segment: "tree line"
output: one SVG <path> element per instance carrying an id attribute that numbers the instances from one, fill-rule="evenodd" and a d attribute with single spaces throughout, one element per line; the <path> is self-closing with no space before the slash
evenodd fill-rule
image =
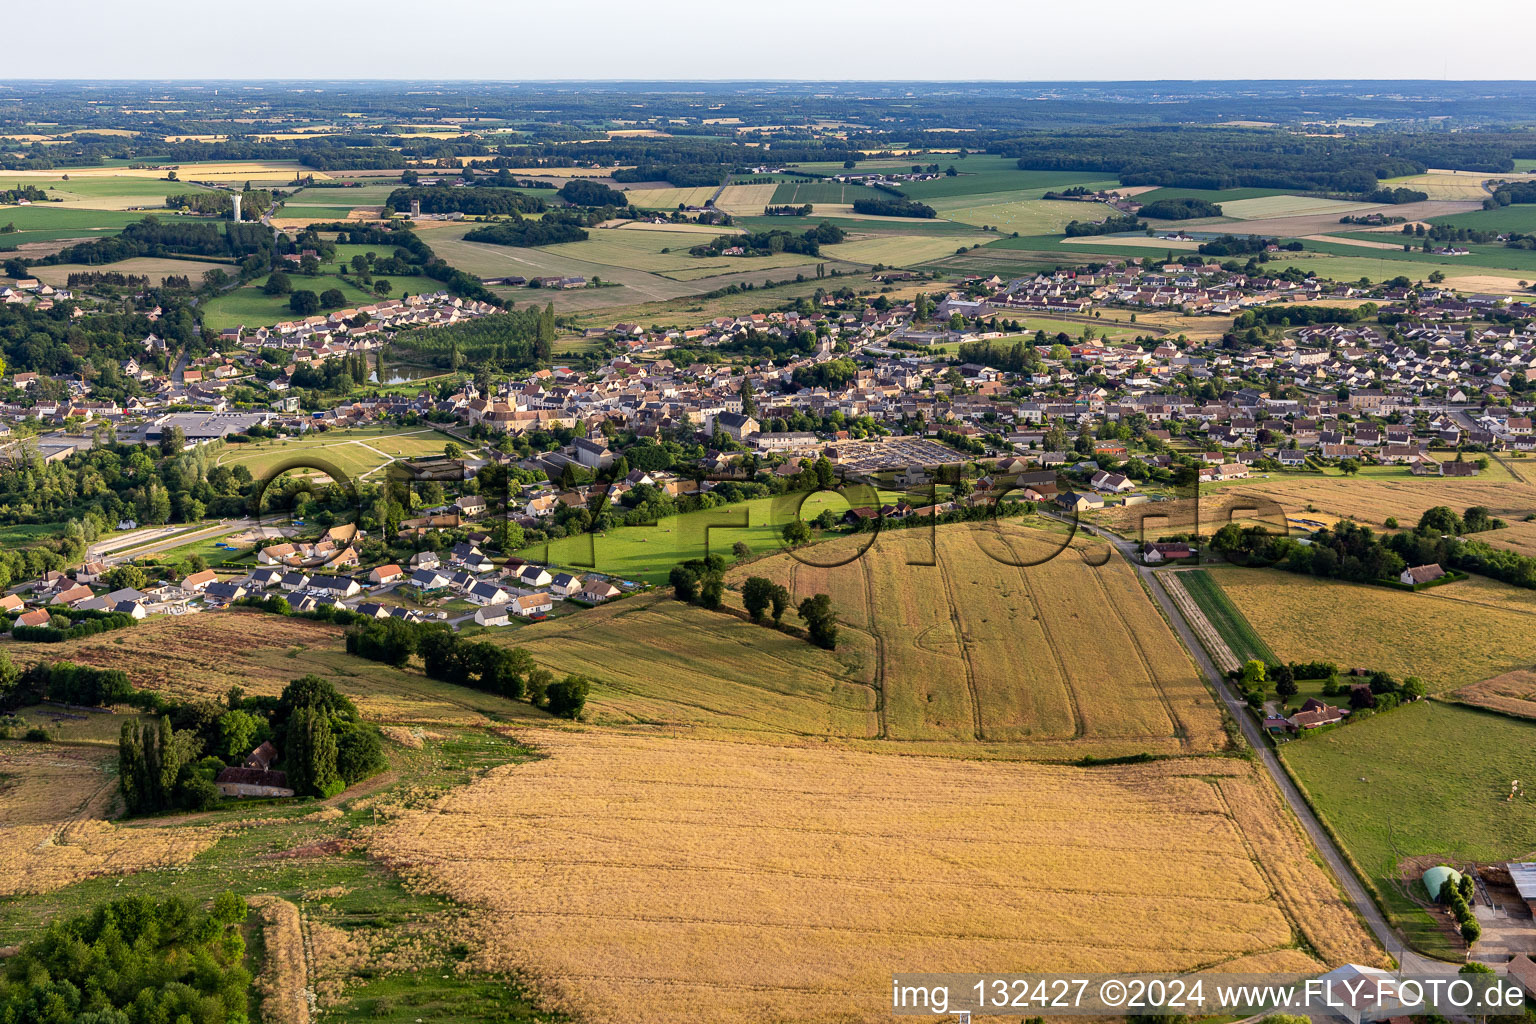
<path id="1" fill-rule="evenodd" d="M 440 624 L 417 624 L 394 618 L 365 620 L 349 628 L 346 634 L 347 652 L 403 668 L 414 654 L 420 656 L 428 677 L 504 696 L 512 700 L 524 699 L 558 717 L 577 719 L 582 714 L 592 683 L 585 677 L 574 673 L 557 680 L 548 669 L 535 665 L 531 656 L 522 648 L 502 646 L 488 641 L 473 641 Z"/>

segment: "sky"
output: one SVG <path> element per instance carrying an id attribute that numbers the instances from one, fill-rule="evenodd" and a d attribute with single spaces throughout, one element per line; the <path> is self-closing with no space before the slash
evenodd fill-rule
<path id="1" fill-rule="evenodd" d="M 1536 65 L 1526 47 L 1536 25 L 1536 7 L 1525 0 L 1484 0 L 1468 5 L 1464 22 L 1444 0 L 1187 0 L 1158 3 L 1151 0 L 757 0 L 321 0 L 305 4 L 188 5 L 182 0 L 52 0 L 43 20 L 6 45 L 0 78 L 308 78 L 532 80 L 653 79 L 933 80 L 1368 79 L 1385 78 L 1536 79 Z"/>

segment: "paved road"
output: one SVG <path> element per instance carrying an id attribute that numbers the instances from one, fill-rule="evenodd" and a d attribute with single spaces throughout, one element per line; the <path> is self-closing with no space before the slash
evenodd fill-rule
<path id="1" fill-rule="evenodd" d="M 197 530 L 172 534 L 161 540 L 100 555 L 98 559 L 108 565 L 113 565 L 147 555 L 159 553 L 202 540 L 242 531 L 255 525 L 255 520 L 247 519 L 226 520 L 212 526 Z"/>
<path id="2" fill-rule="evenodd" d="M 1423 956 L 1407 948 L 1395 929 L 1391 927 L 1282 767 L 1275 752 L 1266 742 L 1244 703 L 1233 694 L 1173 600 L 1169 596 L 1155 570 L 1140 564 L 1134 556 L 1135 544 L 1094 526 L 1079 521 L 1078 527 L 1110 543 L 1137 571 L 1195 661 L 1242 730 L 1249 744 L 1256 752 L 1286 801 L 1339 881 L 1346 895 L 1368 927 L 1406 974 L 1453 974 L 1459 966 Z"/>

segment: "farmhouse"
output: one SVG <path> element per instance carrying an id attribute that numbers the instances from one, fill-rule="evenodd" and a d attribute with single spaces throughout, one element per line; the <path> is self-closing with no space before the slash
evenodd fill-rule
<path id="1" fill-rule="evenodd" d="M 203 592 L 205 599 L 211 602 L 221 604 L 229 604 L 245 596 L 246 588 L 240 583 L 216 581 L 206 587 Z"/>
<path id="2" fill-rule="evenodd" d="M 292 797 L 296 792 L 288 786 L 285 772 L 267 769 L 246 767 L 226 767 L 216 775 L 215 784 L 223 795 L 235 797 L 257 796 L 262 797 Z"/>
<path id="3" fill-rule="evenodd" d="M 1399 576 L 1402 583 L 1415 586 L 1439 579 L 1446 575 L 1445 570 L 1437 563 L 1406 568 Z"/>
<path id="4" fill-rule="evenodd" d="M 1176 542 L 1157 542 L 1146 545 L 1144 556 L 1145 561 L 1150 564 L 1157 564 L 1167 561 L 1183 560 L 1193 557 L 1194 552 L 1188 543 Z"/>
<path id="5" fill-rule="evenodd" d="M 82 585 L 77 585 L 60 591 L 50 602 L 51 605 L 74 605 L 88 600 L 94 595 L 90 588 Z"/>
<path id="6" fill-rule="evenodd" d="M 1293 728 L 1299 731 L 1309 730 L 1342 721 L 1348 714 L 1340 708 L 1310 697 L 1302 706 L 1301 710 L 1292 715 L 1288 721 Z"/>

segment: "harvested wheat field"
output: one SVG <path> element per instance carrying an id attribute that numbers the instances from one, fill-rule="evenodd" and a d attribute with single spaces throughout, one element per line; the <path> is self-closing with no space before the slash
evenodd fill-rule
<path id="1" fill-rule="evenodd" d="M 825 652 L 799 639 L 716 612 L 696 608 L 660 595 L 634 598 L 520 629 L 512 637 L 489 636 L 524 648 L 539 662 L 557 673 L 580 672 L 595 681 L 587 708 L 588 721 L 611 725 L 686 725 L 783 738 L 793 735 L 861 738 L 877 736 L 877 696 L 867 672 L 866 659 L 856 651 Z"/>
<path id="2" fill-rule="evenodd" d="M 1342 668 L 1360 667 L 1422 677 L 1432 693 L 1457 688 L 1536 663 L 1536 594 L 1493 581 L 1475 578 L 1414 593 L 1389 588 L 1322 579 L 1269 569 L 1212 569 L 1223 590 L 1278 656 L 1289 661 L 1332 660 Z"/>
<path id="3" fill-rule="evenodd" d="M 1536 556 L 1536 522 L 1513 521 L 1508 523 L 1505 529 L 1478 534 L 1475 539 L 1485 542 L 1495 547 L 1503 548 L 1527 556 Z"/>
<path id="4" fill-rule="evenodd" d="M 788 586 L 796 600 L 822 592 L 831 596 L 845 634 L 872 636 L 878 661 L 874 671 L 883 697 L 882 736 L 916 744 L 984 743 L 1010 747 L 1017 756 L 1080 757 L 1085 743 L 1096 753 L 1206 752 L 1225 743 L 1216 706 L 1182 647 L 1123 560 L 1103 546 L 1078 539 L 1064 552 L 1067 534 L 1008 523 L 997 533 L 960 525 L 886 532 L 865 555 L 833 568 L 805 565 L 786 552 L 733 571 L 729 578 L 735 585 L 749 575 L 769 576 Z M 830 563 L 852 557 L 870 538 L 854 537 L 818 546 L 800 557 Z"/>
<path id="5" fill-rule="evenodd" d="M 1464 703 L 1518 717 L 1536 719 L 1536 671 L 1528 668 L 1515 670 L 1459 689 L 1449 696 Z"/>
<path id="6" fill-rule="evenodd" d="M 115 752 L 86 746 L 42 745 L 0 740 L 0 861 L 7 869 L 0 873 L 0 896 L 47 892 L 97 875 L 124 874 L 184 864 L 215 841 L 217 830 L 192 827 L 120 827 L 105 820 L 117 801 Z"/>
<path id="7" fill-rule="evenodd" d="M 550 1005 L 598 1023 L 887 1020 L 891 971 L 1181 970 L 1238 963 L 1249 969 L 1317 969 L 1305 947 L 1328 963 L 1382 961 L 1265 779 L 1244 761 L 1199 759 L 1090 769 L 888 756 L 828 747 L 780 747 L 685 738 L 550 730 L 536 737 L 548 758 L 495 770 L 474 783 L 370 833 L 370 851 L 420 885 L 476 907 L 482 926 L 474 967 L 521 972 Z"/>
<path id="8" fill-rule="evenodd" d="M 137 687 L 222 702 L 230 686 L 240 686 L 249 695 L 277 695 L 289 681 L 311 672 L 331 680 L 355 701 L 366 719 L 399 723 L 480 724 L 492 718 L 547 718 L 524 703 L 428 679 L 424 676 L 345 654 L 342 627 L 304 619 L 241 610 L 210 612 L 176 618 L 157 617 L 132 628 L 54 644 L 7 643 L 5 650 L 20 666 L 43 660 L 60 660 L 123 669 Z"/>
<path id="9" fill-rule="evenodd" d="M 1506 517 L 1520 518 L 1536 508 L 1536 485 L 1516 480 L 1498 464 L 1474 478 L 1413 477 L 1403 470 L 1353 477 L 1274 473 L 1270 479 L 1254 478 L 1235 484 L 1204 488 L 1198 509 L 1201 532 L 1208 536 L 1231 519 L 1235 509 L 1261 509 L 1256 518 L 1279 524 L 1284 517 L 1314 517 L 1307 508 L 1381 529 L 1387 517 L 1396 517 L 1404 526 L 1411 526 L 1427 508 L 1447 504 L 1458 512 L 1478 504 Z M 1146 518 L 1148 534 L 1185 532 L 1192 529 L 1197 511 L 1193 502 L 1183 499 L 1127 508 L 1119 506 L 1091 516 L 1092 521 L 1122 534 Z"/>

